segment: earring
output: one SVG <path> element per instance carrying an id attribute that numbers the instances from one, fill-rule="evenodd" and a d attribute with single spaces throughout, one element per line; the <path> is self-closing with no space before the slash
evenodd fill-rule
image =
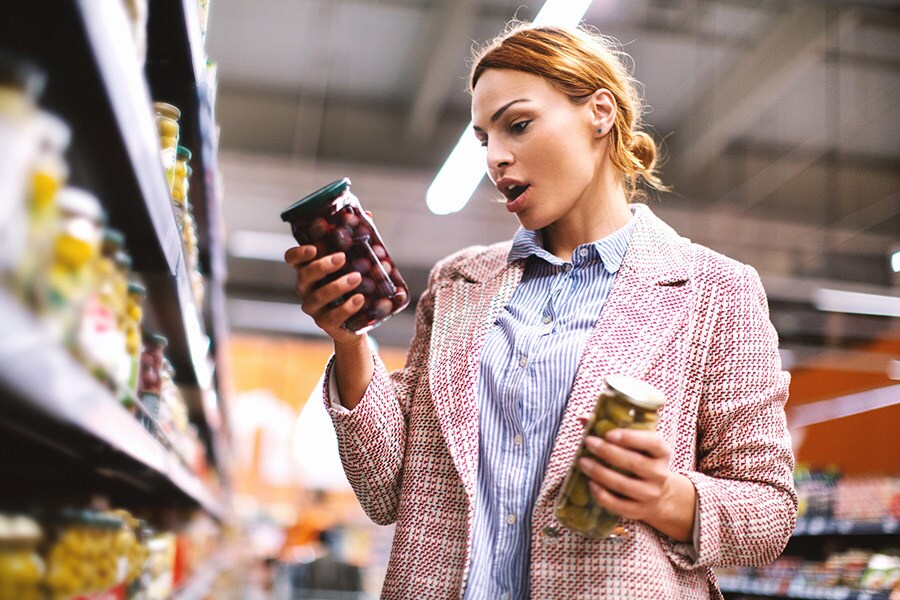
<path id="1" fill-rule="evenodd" d="M 598 128 L 597 131 L 598 134 L 602 134 L 603 133 L 603 129 L 602 128 Z"/>

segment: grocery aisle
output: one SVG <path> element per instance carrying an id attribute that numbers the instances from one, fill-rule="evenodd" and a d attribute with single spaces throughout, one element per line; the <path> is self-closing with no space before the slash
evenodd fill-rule
<path id="1" fill-rule="evenodd" d="M 278 210 L 360 157 L 370 136 L 378 156 L 431 153 L 439 145 L 424 137 L 399 150 L 376 136 L 383 130 L 396 142 L 394 102 L 385 100 L 364 115 L 358 97 L 327 104 L 305 88 L 299 99 L 277 87 L 284 65 L 259 91 L 235 77 L 229 107 L 248 143 L 230 148 L 230 174 L 221 172 L 217 107 L 219 68 L 206 43 L 210 0 L 62 0 L 58 3 L 6 2 L 0 5 L 0 477 L 0 600 L 255 600 L 368 600 L 379 595 L 394 532 L 367 519 L 342 474 L 331 427 L 317 394 L 331 346 L 304 330 L 280 256 L 290 227 L 278 220 Z M 817 370 L 818 354 L 793 370 L 788 416 L 800 461 L 795 478 L 801 501 L 798 524 L 785 552 L 769 566 L 720 569 L 719 582 L 728 599 L 789 598 L 895 600 L 900 592 L 900 432 L 896 336 L 864 344 L 842 330 L 888 331 L 887 318 L 874 316 L 813 321 L 809 299 L 792 289 L 769 297 L 798 356 L 818 343 L 851 349 Z M 427 279 L 432 254 L 459 243 L 460 231 L 442 221 L 424 242 L 408 232 L 432 232 L 419 197 L 421 172 L 371 165 L 357 169 L 392 246 L 414 268 L 401 267 L 420 288 Z M 286 307 L 292 318 L 251 319 L 236 333 L 226 317 L 225 177 L 239 204 L 265 215 L 242 231 L 275 246 L 274 258 L 243 257 L 242 302 Z M 691 226 L 716 231 L 718 243 L 757 236 L 769 226 L 763 219 L 736 234 L 719 223 L 733 216 L 710 212 Z M 336 60 L 329 94 L 360 80 L 370 86 L 395 79 L 373 72 L 369 81 Z M 736 249 L 777 266 L 794 261 L 795 247 L 779 255 L 772 246 L 745 246 Z M 483 206 L 461 221 L 468 230 L 499 235 L 500 226 Z M 729 172 L 752 169 L 754 149 L 731 143 L 749 156 L 730 157 Z M 412 324 L 413 305 L 394 321 L 400 345 Z M 388 368 L 403 366 L 404 347 L 380 349 Z M 317 32 L 317 42 L 332 34 L 347 3 L 334 3 L 333 23 Z M 315 67 L 317 54 L 297 80 L 330 79 Z M 887 367 L 837 363 L 855 352 L 857 362 L 879 357 Z M 372 23 L 403 17 L 421 17 L 407 6 Z M 434 110 L 433 129 L 457 134 Z M 378 116 L 388 119 L 364 131 L 350 127 Z M 252 3 L 231 2 L 231 14 L 257 10 Z M 324 164 L 312 146 L 333 152 L 334 163 Z M 896 191 L 877 189 L 874 198 L 895 198 Z M 804 228 L 795 237 L 802 240 L 819 239 Z M 864 245 L 863 229 L 846 235 Z M 743 187 L 729 177 L 727 191 Z M 688 212 L 672 212 L 688 223 Z"/>
<path id="2" fill-rule="evenodd" d="M 51 5 L 4 2 L 0 12 L 0 236 L 4 258 L 0 262 L 0 470 L 6 483 L 0 496 L 0 599 L 79 598 L 239 598 L 248 562 L 231 498 L 227 371 L 221 357 L 228 342 L 222 309 L 224 272 L 221 248 L 215 112 L 216 71 L 204 52 L 208 1 L 118 2 L 71 0 Z"/>

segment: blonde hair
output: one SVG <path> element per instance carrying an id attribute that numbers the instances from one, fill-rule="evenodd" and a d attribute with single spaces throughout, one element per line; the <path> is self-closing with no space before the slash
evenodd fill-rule
<path id="1" fill-rule="evenodd" d="M 500 35 L 475 52 L 469 79 L 469 93 L 473 91 L 481 75 L 488 69 L 505 69 L 534 74 L 547 80 L 576 104 L 585 103 L 597 89 L 606 89 L 614 96 L 618 109 L 610 134 L 610 159 L 622 174 L 629 201 L 645 194 L 637 188 L 639 181 L 656 190 L 667 190 L 656 171 L 658 164 L 658 149 L 653 137 L 641 130 L 644 105 L 639 83 L 625 65 L 631 60 L 611 39 L 583 28 L 567 28 L 552 26 L 538 26 L 513 20 Z"/>

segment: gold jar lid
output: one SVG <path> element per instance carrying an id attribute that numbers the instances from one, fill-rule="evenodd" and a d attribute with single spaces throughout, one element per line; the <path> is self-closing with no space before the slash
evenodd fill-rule
<path id="1" fill-rule="evenodd" d="M 611 389 L 626 397 L 628 401 L 639 408 L 647 410 L 657 410 L 665 404 L 665 396 L 657 389 L 644 381 L 631 377 L 623 375 L 610 375 L 605 378 L 606 385 Z"/>
<path id="2" fill-rule="evenodd" d="M 157 115 L 170 118 L 177 121 L 181 118 L 181 113 L 180 109 L 169 103 L 158 101 L 153 103 L 154 110 Z"/>

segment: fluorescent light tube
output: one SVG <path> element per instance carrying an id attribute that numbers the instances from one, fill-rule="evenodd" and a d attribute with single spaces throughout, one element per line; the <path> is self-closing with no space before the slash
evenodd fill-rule
<path id="1" fill-rule="evenodd" d="M 472 123 L 470 120 L 453 150 L 439 171 L 426 193 L 426 204 L 433 214 L 444 215 L 459 211 L 465 206 L 477 188 L 486 172 L 486 164 L 484 152 L 472 130 Z M 561 25 L 566 26 L 577 25 L 593 0 L 546 0 L 533 22 L 539 25 Z"/>
<path id="2" fill-rule="evenodd" d="M 848 313 L 892 317 L 900 317 L 900 297 L 821 288 L 814 291 L 813 302 L 817 309 L 824 311 Z"/>

